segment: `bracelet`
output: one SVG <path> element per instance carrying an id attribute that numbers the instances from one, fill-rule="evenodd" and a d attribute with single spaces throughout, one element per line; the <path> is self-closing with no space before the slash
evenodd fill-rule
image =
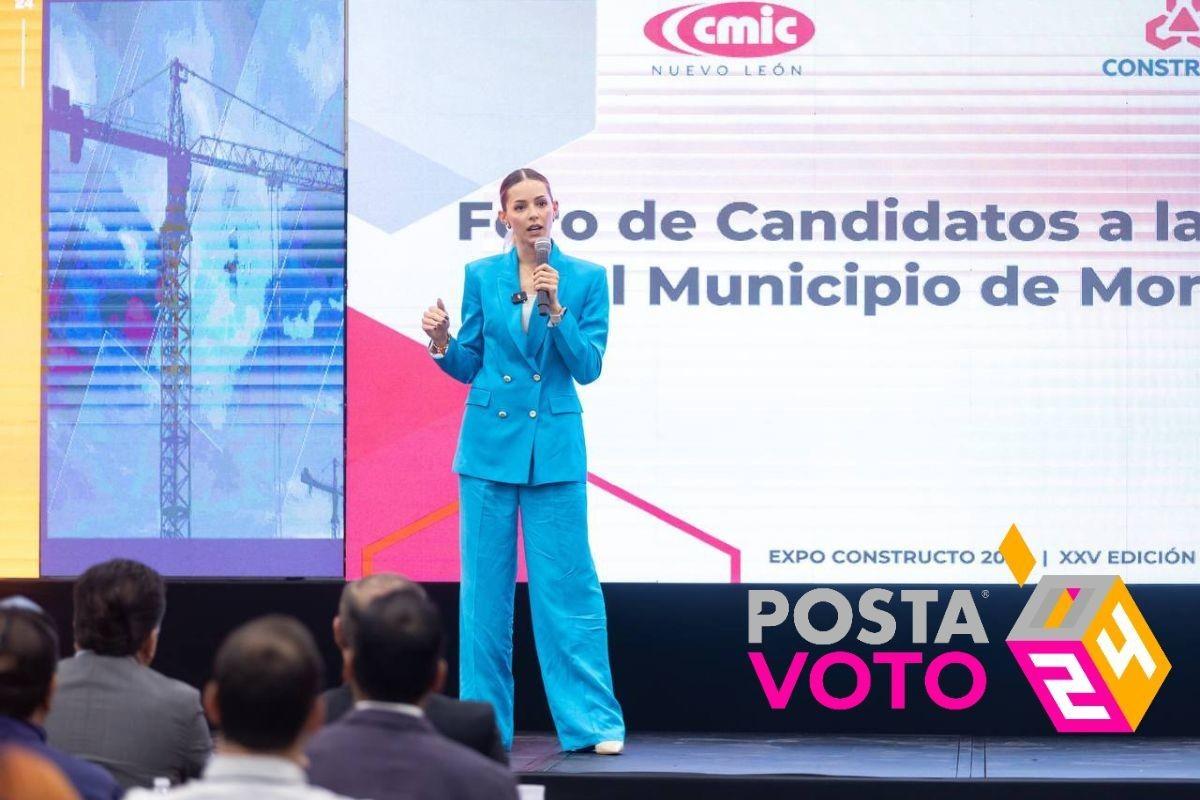
<path id="1" fill-rule="evenodd" d="M 550 314 L 547 325 L 550 327 L 555 327 L 559 325 L 567 311 L 567 307 L 563 306 L 558 314 Z"/>
<path id="2" fill-rule="evenodd" d="M 448 349 L 449 341 L 447 338 L 446 344 L 441 345 L 436 344 L 431 338 L 429 348 L 432 353 L 439 355 L 445 355 Z"/>

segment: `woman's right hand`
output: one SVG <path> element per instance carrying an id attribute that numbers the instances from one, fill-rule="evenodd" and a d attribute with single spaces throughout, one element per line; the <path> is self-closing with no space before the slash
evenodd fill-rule
<path id="1" fill-rule="evenodd" d="M 449 316 L 442 300 L 438 298 L 436 306 L 431 306 L 425 311 L 422 320 L 422 328 L 426 335 L 439 347 L 446 345 L 449 339 Z"/>

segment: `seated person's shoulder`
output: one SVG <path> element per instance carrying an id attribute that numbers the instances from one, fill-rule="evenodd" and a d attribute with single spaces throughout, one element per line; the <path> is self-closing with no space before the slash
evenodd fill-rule
<path id="1" fill-rule="evenodd" d="M 481 724 L 494 725 L 494 712 L 490 703 L 475 701 L 465 701 L 439 694 L 432 694 L 426 702 L 426 712 L 432 719 L 446 718 Z"/>
<path id="2" fill-rule="evenodd" d="M 509 769 L 488 758 L 471 748 L 445 737 L 439 737 L 437 752 L 432 760 L 438 761 L 449 776 L 459 776 L 467 781 L 485 780 L 492 784 L 498 783 L 508 786 L 515 785 L 515 778 Z"/>
<path id="3" fill-rule="evenodd" d="M 116 781 L 108 771 L 97 765 L 55 748 L 46 748 L 43 752 L 86 797 L 98 797 L 115 798 L 120 797 L 122 793 Z"/>
<path id="4" fill-rule="evenodd" d="M 161 711 L 170 718 L 190 729 L 196 724 L 196 718 L 203 715 L 200 691 L 183 681 L 169 677 L 148 667 L 140 667 L 141 679 L 136 689 L 131 689 L 142 696 L 142 702 Z"/>
<path id="5" fill-rule="evenodd" d="M 513 784 L 514 780 L 510 770 L 467 746 L 441 734 L 433 733 L 414 739 L 404 739 L 402 745 L 406 752 L 419 760 L 423 769 L 443 776 L 445 780 L 455 783 L 483 780 L 492 785 L 497 781 L 505 785 Z M 348 757 L 360 755 L 364 735 L 379 736 L 373 731 L 365 731 L 356 725 L 353 719 L 344 718 L 322 728 L 308 741 L 305 750 L 310 762 L 310 774 L 319 774 L 327 769 L 340 767 Z M 474 704 L 484 706 L 489 715 L 491 710 L 487 704 Z"/>
<path id="6" fill-rule="evenodd" d="M 144 667 L 143 672 L 149 685 L 163 698 L 190 705 L 199 702 L 200 694 L 198 689 L 183 681 L 169 677 L 149 667 Z"/>

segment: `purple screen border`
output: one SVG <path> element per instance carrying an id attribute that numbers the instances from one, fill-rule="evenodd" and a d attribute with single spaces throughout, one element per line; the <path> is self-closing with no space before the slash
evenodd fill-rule
<path id="1" fill-rule="evenodd" d="M 75 577 L 96 563 L 119 557 L 135 559 L 151 566 L 165 576 L 197 578 L 344 578 L 344 541 L 340 539 L 163 539 L 137 538 L 111 539 L 79 538 L 43 538 L 41 544 L 41 576 L 46 577 Z"/>

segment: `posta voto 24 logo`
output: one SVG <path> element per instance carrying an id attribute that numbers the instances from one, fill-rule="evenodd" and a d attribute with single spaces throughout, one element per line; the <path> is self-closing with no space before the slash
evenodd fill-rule
<path id="1" fill-rule="evenodd" d="M 1132 733 L 1141 721 L 1172 667 L 1120 576 L 1052 575 L 1042 577 L 1008 636 L 1006 642 L 1058 733 Z M 1005 537 L 1006 561 L 1022 586 L 1036 560 L 1014 525 Z"/>
<path id="2" fill-rule="evenodd" d="M 1172 667 L 1122 580 L 1117 576 L 1043 576 L 1005 641 L 1056 730 L 1061 733 L 1131 733 L 1136 729 Z M 856 607 L 862 622 L 855 638 L 866 645 L 882 646 L 871 654 L 871 663 L 889 670 L 890 708 L 906 709 L 910 683 L 919 685 L 932 703 L 945 710 L 964 710 L 977 704 L 986 690 L 987 674 L 979 659 L 965 650 L 944 651 L 925 664 L 925 654 L 918 649 L 891 649 L 897 629 L 896 614 L 889 608 L 897 594 L 890 589 L 871 588 L 861 594 Z M 791 615 L 797 633 L 812 646 L 836 645 L 850 635 L 855 615 L 850 600 L 833 588 L 817 588 L 803 594 L 792 609 L 785 594 L 771 589 L 749 591 L 748 644 L 762 645 L 764 630 L 783 624 Z M 809 667 L 808 691 L 819 705 L 832 710 L 849 710 L 862 704 L 872 691 L 872 671 L 862 656 L 844 649 L 822 653 Z M 933 644 L 948 644 L 957 636 L 970 637 L 972 644 L 987 644 L 987 635 L 969 589 L 953 589 L 933 633 Z M 785 709 L 796 691 L 811 653 L 797 651 L 781 680 L 776 680 L 763 652 L 747 653 L 770 708 Z M 899 592 L 899 603 L 911 605 L 913 646 L 929 643 L 931 610 L 940 600 L 936 589 L 909 589 Z M 998 548 L 1018 584 L 1023 586 L 1037 561 L 1014 524 Z M 825 684 L 828 671 L 837 666 L 851 669 L 853 689 L 846 695 L 834 695 Z M 951 695 L 943 687 L 942 674 L 952 667 L 965 669 L 967 691 Z M 836 612 L 833 627 L 817 628 L 809 617 L 813 608 L 826 603 Z M 921 681 L 910 681 L 909 667 L 925 670 Z"/>

